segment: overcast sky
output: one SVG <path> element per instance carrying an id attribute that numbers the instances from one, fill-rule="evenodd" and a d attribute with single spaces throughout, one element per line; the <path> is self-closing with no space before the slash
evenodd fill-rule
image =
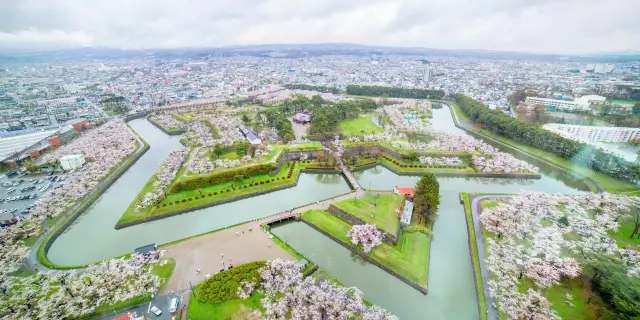
<path id="1" fill-rule="evenodd" d="M 0 0 L 0 51 L 15 50 L 44 50 L 88 46 L 104 46 L 120 48 L 150 48 L 217 47 L 233 45 L 284 43 L 350 43 L 395 46 L 415 46 L 428 48 L 510 50 L 549 53 L 584 53 L 631 50 L 640 51 L 640 0 L 312 0 L 38 0 Z"/>

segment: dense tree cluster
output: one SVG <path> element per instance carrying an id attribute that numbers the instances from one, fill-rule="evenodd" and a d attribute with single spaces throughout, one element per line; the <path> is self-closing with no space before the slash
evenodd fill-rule
<path id="1" fill-rule="evenodd" d="M 473 121 L 480 124 L 487 130 L 499 135 L 538 149 L 552 153 L 566 159 L 570 159 L 592 169 L 625 181 L 636 182 L 640 180 L 640 165 L 626 161 L 622 158 L 598 149 L 591 145 L 565 138 L 557 134 L 544 129 L 539 125 L 525 123 L 519 119 L 513 118 L 500 111 L 491 110 L 476 100 L 461 94 L 456 94 L 456 100 L 463 112 Z"/>
<path id="2" fill-rule="evenodd" d="M 319 92 L 328 93 L 338 94 L 341 92 L 339 88 L 328 86 L 306 85 L 308 84 L 289 84 L 284 86 L 286 87 L 284 88 L 295 90 L 300 90 L 315 91 Z"/>
<path id="3" fill-rule="evenodd" d="M 310 134 L 313 135 L 334 131 L 340 121 L 357 117 L 362 113 L 368 113 L 378 108 L 378 104 L 371 100 L 366 99 L 364 100 L 343 101 L 315 106 L 315 105 L 308 107 L 311 112 L 311 121 Z"/>
<path id="4" fill-rule="evenodd" d="M 439 99 L 443 98 L 445 95 L 444 91 L 440 90 L 420 89 L 411 89 L 394 87 L 376 86 L 371 86 L 349 85 L 346 90 L 347 94 L 353 95 L 370 96 L 381 96 L 401 98 L 422 99 L 428 98 Z"/>
<path id="5" fill-rule="evenodd" d="M 140 210 L 149 206 L 157 203 L 166 197 L 167 190 L 166 189 L 176 176 L 176 175 L 187 155 L 189 149 L 183 148 L 182 149 L 173 151 L 170 153 L 157 170 L 155 176 L 156 180 L 153 184 L 153 188 L 145 194 L 141 199 L 137 199 L 136 209 Z"/>
<path id="6" fill-rule="evenodd" d="M 266 261 L 256 261 L 241 265 L 219 273 L 205 280 L 200 286 L 197 293 L 197 297 L 198 301 L 214 304 L 226 301 L 240 298 L 237 293 L 241 283 L 257 283 L 260 279 L 260 270 L 266 265 Z"/>
<path id="7" fill-rule="evenodd" d="M 432 225 L 435 221 L 437 216 L 438 207 L 440 203 L 439 184 L 435 175 L 428 173 L 421 177 L 421 178 L 417 183 L 414 192 L 414 213 L 425 217 L 425 220 L 428 225 Z"/>
<path id="8" fill-rule="evenodd" d="M 609 194 L 586 194 L 574 195 L 548 194 L 536 192 L 522 192 L 516 196 L 511 197 L 507 203 L 483 210 L 480 216 L 483 227 L 497 237 L 488 239 L 488 254 L 485 260 L 488 270 L 494 275 L 489 283 L 492 295 L 496 297 L 499 307 L 513 319 L 559 319 L 540 290 L 556 285 L 564 279 L 578 277 L 582 272 L 584 263 L 602 266 L 599 261 L 603 255 L 615 257 L 620 268 L 619 276 L 637 277 L 640 270 L 640 254 L 636 251 L 618 248 L 616 242 L 608 236 L 609 232 L 617 230 L 620 222 L 630 218 L 629 211 L 640 204 L 640 198 Z M 519 284 L 526 279 L 534 285 L 527 292 L 521 292 Z"/>
<path id="9" fill-rule="evenodd" d="M 292 127 L 292 123 L 286 117 L 284 113 L 277 110 L 269 110 L 262 113 L 264 116 L 264 124 L 268 125 L 275 128 L 277 130 L 278 136 L 287 141 L 295 140 L 295 135 Z"/>
<path id="10" fill-rule="evenodd" d="M 615 314 L 611 318 L 628 320 L 640 318 L 640 278 L 629 276 L 627 269 L 622 262 L 617 257 L 603 255 L 592 261 L 587 267 L 587 271 L 591 277 L 595 288 L 600 294 L 613 308 L 611 311 Z"/>
<path id="11" fill-rule="evenodd" d="M 277 259 L 269 262 L 260 271 L 260 280 L 256 283 L 242 282 L 238 289 L 237 295 L 246 299 L 255 289 L 261 291 L 265 296 L 261 301 L 261 305 L 265 309 L 261 319 L 272 320 L 281 320 L 288 319 L 299 320 L 316 319 L 339 320 L 357 319 L 376 320 L 394 320 L 398 318 L 379 307 L 367 305 L 364 301 L 362 293 L 357 288 L 347 288 L 330 283 L 326 280 L 318 281 L 309 277 L 304 279 L 301 270 L 303 266 L 299 262 Z"/>

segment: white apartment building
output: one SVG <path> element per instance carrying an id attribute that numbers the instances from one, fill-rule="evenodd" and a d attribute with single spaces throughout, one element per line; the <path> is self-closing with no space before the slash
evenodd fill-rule
<path id="1" fill-rule="evenodd" d="M 589 142 L 627 142 L 632 139 L 640 139 L 640 128 L 616 127 L 586 126 L 552 123 L 551 123 L 543 126 L 544 129 L 557 133 L 567 138 Z"/>
<path id="2" fill-rule="evenodd" d="M 40 106 L 54 106 L 62 104 L 72 104 L 76 102 L 76 98 L 74 97 L 68 97 L 66 98 L 59 98 L 55 99 L 43 100 L 36 101 L 36 104 Z"/>
<path id="3" fill-rule="evenodd" d="M 76 155 L 70 155 L 64 156 L 59 159 L 59 161 L 63 170 L 70 170 L 75 169 L 80 167 L 85 163 L 85 159 L 83 155 L 82 154 L 78 154 Z"/>
<path id="4" fill-rule="evenodd" d="M 572 101 L 551 99 L 546 98 L 532 97 L 527 97 L 525 103 L 528 105 L 539 105 L 570 111 L 589 111 L 592 105 L 601 104 L 605 102 L 606 98 L 601 96 L 595 95 L 586 95 Z"/>

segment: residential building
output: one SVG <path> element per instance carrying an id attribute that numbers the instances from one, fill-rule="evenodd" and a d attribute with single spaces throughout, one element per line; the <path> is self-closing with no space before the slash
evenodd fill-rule
<path id="1" fill-rule="evenodd" d="M 81 167 L 85 162 L 85 160 L 84 155 L 80 154 L 76 155 L 72 155 L 64 156 L 59 159 L 59 161 L 63 170 L 70 170 L 75 169 Z"/>
<path id="2" fill-rule="evenodd" d="M 527 97 L 525 103 L 529 105 L 541 105 L 552 110 L 571 111 L 590 111 L 592 105 L 597 105 L 602 104 L 606 101 L 605 97 L 594 95 L 586 95 L 588 96 L 583 96 L 572 101 L 568 100 L 561 100 L 544 98 L 534 97 Z"/>
<path id="3" fill-rule="evenodd" d="M 640 128 L 616 127 L 586 126 L 565 124 L 553 123 L 543 125 L 543 128 L 548 130 L 557 133 L 565 137 L 577 140 L 581 140 L 587 142 L 627 142 L 632 139 L 640 139 Z"/>
<path id="4" fill-rule="evenodd" d="M 244 126 L 240 126 L 239 129 L 245 137 L 250 144 L 255 145 L 261 144 L 261 139 L 252 131 L 246 127 Z"/>

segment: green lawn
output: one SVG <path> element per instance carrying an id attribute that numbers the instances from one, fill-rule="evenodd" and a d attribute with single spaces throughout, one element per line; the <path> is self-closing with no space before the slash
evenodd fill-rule
<path id="1" fill-rule="evenodd" d="M 195 298 L 191 298 L 188 307 L 187 320 L 220 320 L 231 319 L 244 307 L 250 310 L 263 310 L 260 301 L 263 297 L 259 292 L 255 292 L 247 299 L 243 300 L 241 299 L 231 300 L 216 304 L 202 303 Z M 196 295 L 198 292 L 197 287 L 196 289 Z"/>
<path id="2" fill-rule="evenodd" d="M 287 150 L 290 151 L 296 151 L 317 150 L 322 150 L 323 148 L 322 144 L 317 141 L 313 141 L 315 142 L 310 142 L 297 144 L 293 145 L 287 145 Z"/>
<path id="3" fill-rule="evenodd" d="M 385 130 L 375 124 L 370 120 L 370 115 L 360 115 L 356 118 L 341 121 L 338 125 L 343 135 L 348 136 L 363 134 L 381 133 Z"/>
<path id="4" fill-rule="evenodd" d="M 392 235 L 396 235 L 399 226 L 399 222 L 397 210 L 401 209 L 404 199 L 403 195 L 395 194 L 385 194 L 366 197 L 359 199 L 356 198 L 342 201 L 334 204 L 337 207 L 369 223 L 375 224 L 378 228 Z"/>
<path id="5" fill-rule="evenodd" d="M 384 242 L 367 254 L 368 256 L 423 287 L 427 287 L 428 277 L 430 238 L 426 234 L 419 232 L 402 232 L 398 238 L 398 243 L 395 247 Z M 331 234 L 349 246 L 354 247 L 348 238 L 347 233 L 352 227 L 350 224 L 336 217 L 325 211 L 312 210 L 302 214 L 304 219 Z"/>
<path id="6" fill-rule="evenodd" d="M 621 223 L 618 231 L 614 233 L 610 233 L 610 236 L 615 239 L 619 247 L 623 247 L 631 249 L 640 250 L 640 239 L 637 238 L 637 236 L 632 239 L 629 237 L 633 231 L 635 226 L 635 220 L 629 220 Z"/>
<path id="7" fill-rule="evenodd" d="M 474 224 L 473 225 L 472 213 L 470 205 L 469 194 L 467 193 L 461 193 L 461 198 L 464 203 L 465 216 L 467 221 L 468 236 L 470 240 L 471 253 L 473 262 L 474 273 L 477 291 L 479 309 L 479 313 L 482 320 L 487 320 L 487 310 L 486 299 L 484 293 L 484 285 L 482 279 L 477 245 L 475 240 L 476 236 Z"/>

